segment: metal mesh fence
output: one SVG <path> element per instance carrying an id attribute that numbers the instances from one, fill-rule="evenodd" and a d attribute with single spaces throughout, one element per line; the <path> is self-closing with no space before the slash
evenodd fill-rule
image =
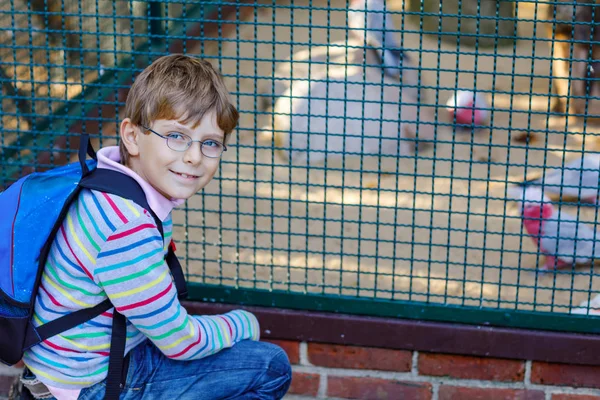
<path id="1" fill-rule="evenodd" d="M 160 55 L 181 51 L 211 61 L 222 73 L 241 116 L 240 125 L 215 180 L 174 214 L 180 256 L 186 265 L 194 299 L 438 320 L 589 332 L 598 330 L 595 317 L 600 279 L 594 268 L 600 157 L 597 152 L 600 110 L 600 8 L 598 2 L 480 1 L 370 1 L 322 0 L 245 2 L 0 0 L 0 77 L 3 93 L 0 103 L 0 182 L 4 187 L 20 175 L 66 162 L 73 154 L 79 132 L 90 131 L 101 146 L 114 144 L 127 88 L 135 74 Z M 524 187 L 525 195 L 540 198 L 525 204 L 514 189 Z M 540 208 L 541 190 L 549 197 Z"/>

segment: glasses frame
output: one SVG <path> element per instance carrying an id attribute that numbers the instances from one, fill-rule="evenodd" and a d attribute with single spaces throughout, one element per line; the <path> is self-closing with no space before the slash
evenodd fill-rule
<path id="1" fill-rule="evenodd" d="M 167 145 L 171 150 L 179 152 L 184 152 L 188 150 L 192 146 L 194 142 L 200 143 L 201 152 L 205 157 L 212 158 L 219 158 L 222 156 L 223 152 L 227 151 L 227 146 L 223 143 L 217 140 L 211 139 L 203 140 L 205 141 L 199 140 L 193 140 L 190 136 L 180 132 L 172 131 L 189 139 L 187 149 L 181 150 L 173 149 L 169 144 L 169 137 L 161 134 L 148 127 L 142 125 L 142 128 L 153 133 L 158 136 L 166 140 Z M 218 143 L 222 146 L 222 152 L 217 156 L 210 156 L 206 154 L 203 149 L 204 143 L 207 141 L 212 141 Z"/>

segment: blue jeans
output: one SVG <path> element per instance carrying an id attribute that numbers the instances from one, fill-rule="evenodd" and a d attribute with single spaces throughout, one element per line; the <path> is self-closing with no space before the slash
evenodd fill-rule
<path id="1" fill-rule="evenodd" d="M 132 350 L 126 383 L 120 396 L 120 400 L 162 400 L 175 399 L 179 400 L 254 399 L 280 399 L 285 395 L 291 382 L 291 367 L 286 353 L 279 347 L 270 343 L 246 340 L 211 356 L 191 361 L 180 361 L 167 359 L 149 340 Z M 103 400 L 105 392 L 105 380 L 81 391 L 79 399 L 86 400 Z"/>

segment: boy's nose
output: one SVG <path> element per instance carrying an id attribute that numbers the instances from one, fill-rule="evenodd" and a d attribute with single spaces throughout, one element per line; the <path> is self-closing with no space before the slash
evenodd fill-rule
<path id="1" fill-rule="evenodd" d="M 198 142 L 193 142 L 189 148 L 185 151 L 184 156 L 184 162 L 192 164 L 199 164 L 202 160 L 203 155 L 201 151 L 201 148 L 202 144 Z"/>

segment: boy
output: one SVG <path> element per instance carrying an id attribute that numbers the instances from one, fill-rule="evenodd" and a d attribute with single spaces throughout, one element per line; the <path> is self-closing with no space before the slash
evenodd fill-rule
<path id="1" fill-rule="evenodd" d="M 178 301 L 175 287 L 164 258 L 171 241 L 172 229 L 171 210 L 207 185 L 216 173 L 225 144 L 238 121 L 238 112 L 230 102 L 222 79 L 209 63 L 183 55 L 169 55 L 156 60 L 135 79 L 127 98 L 124 118 L 120 126 L 120 147 L 105 147 L 98 152 L 98 167 L 116 170 L 132 177 L 141 185 L 151 209 L 163 221 L 164 241 L 150 213 L 129 200 L 97 191 L 84 190 L 70 208 L 50 251 L 36 300 L 34 318 L 36 326 L 68 313 L 98 304 L 108 297 L 117 310 L 127 318 L 126 352 L 130 357 L 120 399 L 215 399 L 226 398 L 279 399 L 287 392 L 291 378 L 289 360 L 280 347 L 258 341 L 260 332 L 258 322 L 252 314 L 239 309 L 220 316 L 190 316 Z M 66 399 L 102 399 L 105 394 L 113 309 L 92 320 L 47 340 L 25 352 L 24 361 L 29 371 L 49 389 L 46 398 Z"/>

